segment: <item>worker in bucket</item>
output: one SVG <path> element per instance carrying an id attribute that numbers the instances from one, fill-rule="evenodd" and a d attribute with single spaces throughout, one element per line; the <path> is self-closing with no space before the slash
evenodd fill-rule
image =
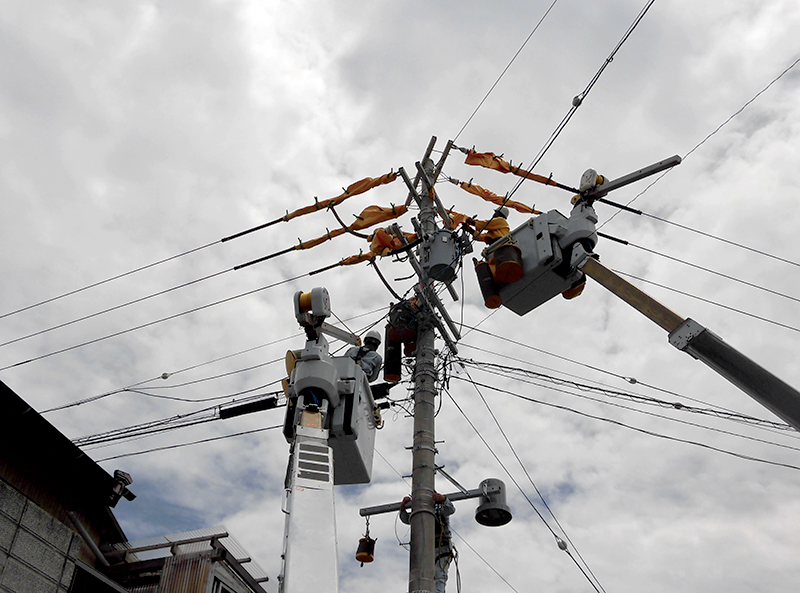
<path id="1" fill-rule="evenodd" d="M 366 334 L 364 341 L 364 345 L 360 347 L 351 347 L 345 354 L 353 359 L 361 366 L 370 383 L 377 380 L 382 364 L 382 356 L 376 351 L 381 343 L 381 337 L 378 331 L 372 330 Z"/>
<path id="2" fill-rule="evenodd" d="M 454 557 L 454 549 L 451 542 L 451 533 L 449 521 L 449 516 L 455 512 L 455 507 L 447 497 L 438 493 L 433 493 L 435 524 L 435 579 L 436 593 L 444 593 L 448 576 L 448 568 Z M 406 507 L 411 501 L 411 497 L 407 496 L 402 500 L 399 515 L 400 519 L 404 524 L 410 525 L 410 514 Z"/>

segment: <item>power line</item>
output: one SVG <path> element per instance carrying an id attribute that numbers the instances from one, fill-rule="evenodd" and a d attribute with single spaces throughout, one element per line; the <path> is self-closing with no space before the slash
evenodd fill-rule
<path id="1" fill-rule="evenodd" d="M 233 268 L 221 271 L 184 283 L 114 306 L 97 312 L 74 319 L 36 332 L 1 343 L 0 347 L 6 346 L 15 343 L 52 331 L 111 312 L 115 311 L 134 304 L 192 285 L 221 275 L 228 272 L 233 271 Z"/>
<path id="2" fill-rule="evenodd" d="M 534 489 L 547 510 L 553 518 L 566 539 L 571 544 L 581 561 L 600 589 L 605 593 L 604 588 L 580 553 L 577 547 L 571 539 L 536 485 L 531 476 L 493 411 L 479 388 L 472 379 L 471 375 L 467 372 L 469 379 L 488 411 L 520 466 Z"/>
<path id="3" fill-rule="evenodd" d="M 62 294 L 19 309 L 0 315 L 0 319 L 17 314 L 24 311 L 64 298 L 107 283 L 133 274 L 179 258 L 201 250 L 216 244 L 221 241 L 215 241 L 157 261 L 114 276 Z"/>
<path id="4" fill-rule="evenodd" d="M 630 382 L 631 378 L 582 362 L 535 347 L 528 344 L 511 339 L 506 337 L 502 337 L 490 332 L 480 329 L 476 326 L 473 327 L 465 325 L 470 330 L 502 340 L 546 355 L 602 373 Z"/>
<path id="5" fill-rule="evenodd" d="M 613 60 L 616 54 L 627 40 L 644 17 L 654 2 L 656 0 L 648 0 L 620 40 L 582 92 L 573 98 L 572 105 L 568 111 L 527 169 L 529 173 L 536 167 L 569 122 L 575 113 L 599 79 L 606 68 Z M 511 191 L 507 194 L 509 198 L 520 188 L 526 177 L 522 177 L 515 185 Z"/>
<path id="6" fill-rule="evenodd" d="M 685 399 L 721 410 L 735 414 L 736 412 L 730 409 L 669 390 L 655 386 L 631 377 L 627 377 L 626 381 L 632 384 L 637 384 L 650 389 Z M 536 363 L 504 354 L 502 356 L 503 360 L 511 360 L 564 375 L 573 378 L 597 384 L 605 387 L 605 383 L 563 371 L 558 370 Z M 501 356 L 497 352 L 460 342 L 459 346 L 469 348 L 497 356 Z M 781 427 L 793 428 L 785 424 Z M 502 339 L 499 335 L 494 337 Z"/>
<path id="7" fill-rule="evenodd" d="M 198 444 L 246 435 L 271 430 L 282 428 L 282 425 L 271 426 L 245 431 L 183 443 L 155 448 L 112 456 L 97 460 L 97 463 L 122 458 L 141 455 L 157 451 L 161 451 L 196 445 Z"/>
<path id="8" fill-rule="evenodd" d="M 776 77 L 757 93 L 740 108 L 729 117 L 684 155 L 681 160 L 684 160 L 698 149 L 743 111 L 759 97 L 791 70 L 800 62 L 800 58 L 797 58 Z M 755 252 L 799 267 L 800 263 L 794 262 L 735 243 L 711 235 L 664 219 L 651 215 L 647 215 L 654 219 L 681 227 L 691 231 L 729 243 Z M 673 169 L 668 169 L 660 175 L 629 201 L 627 202 L 626 206 L 630 206 L 633 202 L 643 195 L 652 187 L 668 174 Z M 608 223 L 620 213 L 617 211 L 602 224 L 600 228 Z"/>
<path id="9" fill-rule="evenodd" d="M 514 484 L 531 507 L 553 536 L 558 544 L 560 549 L 567 551 L 569 556 L 595 590 L 600 593 L 600 591 L 597 586 L 584 569 L 568 551 L 566 547 L 562 548 L 563 542 L 525 492 L 521 486 L 513 476 L 505 465 L 500 459 L 474 424 L 469 418 L 447 388 L 443 389 L 448 395 L 450 399 L 474 431 L 490 452 L 509 478 Z"/>
<path id="10" fill-rule="evenodd" d="M 450 527 L 451 531 L 484 563 L 512 590 L 516 593 L 520 592 L 485 559 L 482 555 L 478 553 L 472 545 L 460 534 L 451 526 Z"/>
<path id="11" fill-rule="evenodd" d="M 739 283 L 754 288 L 800 303 L 800 299 L 772 289 L 711 269 L 661 252 L 624 240 L 611 237 L 602 233 L 598 233 L 599 236 L 607 238 L 624 245 L 633 247 L 652 254 L 716 275 Z"/>
<path id="12" fill-rule="evenodd" d="M 800 451 L 800 448 L 738 433 L 666 416 L 620 404 L 594 398 L 581 393 L 574 392 L 538 383 L 534 381 L 518 378 L 514 378 L 513 380 L 558 392 L 570 395 L 591 401 L 655 417 L 666 420 L 732 436 L 778 447 Z M 495 372 L 484 369 L 478 369 L 494 375 L 508 378 L 508 376 L 498 372 Z"/>
<path id="13" fill-rule="evenodd" d="M 469 124 L 511 66 L 543 22 L 558 1 L 554 0 L 528 36 L 492 85 L 486 94 L 453 139 L 454 143 L 464 130 Z"/>
<path id="14" fill-rule="evenodd" d="M 188 386 L 229 376 L 245 372 L 271 365 L 277 362 L 284 360 L 284 357 L 280 357 L 272 360 L 227 372 L 194 380 L 176 384 L 169 385 L 153 386 L 144 386 L 143 389 L 171 389 Z"/>
<path id="15" fill-rule="evenodd" d="M 788 424 L 771 421 L 735 412 L 716 409 L 694 407 L 677 401 L 667 401 L 626 391 L 614 390 L 604 386 L 600 387 L 580 383 L 517 367 L 510 366 L 459 358 L 459 362 L 480 369 L 487 366 L 496 370 L 488 372 L 502 376 L 507 376 L 502 373 L 519 373 L 562 386 L 573 387 L 580 390 L 596 392 L 614 398 L 623 398 L 631 401 L 685 412 L 711 416 L 722 419 L 746 423 L 755 426 L 764 426 L 794 432 L 794 428 Z"/>
<path id="16" fill-rule="evenodd" d="M 199 311 L 268 289 L 308 276 L 308 272 L 300 275 L 290 278 L 262 287 L 248 291 L 204 305 L 197 307 L 153 321 L 87 341 L 42 355 L 20 362 L 0 368 L 1 371 L 16 367 L 76 349 L 102 341 L 107 339 L 125 334 L 185 315 Z"/>
<path id="17" fill-rule="evenodd" d="M 721 453 L 742 459 L 786 468 L 800 471 L 800 467 L 793 465 L 759 458 L 737 453 L 707 444 L 662 434 L 629 425 L 619 421 L 594 415 L 579 411 L 569 407 L 534 399 L 517 393 L 481 383 L 476 383 L 480 386 L 534 403 L 570 412 L 585 417 L 609 423 L 652 436 L 678 442 L 689 444 Z M 466 381 L 464 378 L 459 380 Z"/>
<path id="18" fill-rule="evenodd" d="M 151 389 L 160 387 L 144 385 L 153 381 L 165 380 L 177 374 L 205 366 L 247 353 L 297 337 L 302 336 L 302 331 L 294 334 L 275 340 L 196 364 L 170 372 L 166 372 L 154 377 L 120 388 L 50 408 L 39 413 L 42 414 L 87 404 L 116 394 L 136 391 L 132 388 L 140 386 L 144 389 Z M 373 314 L 385 310 L 386 306 L 371 311 L 346 318 L 345 321 L 349 321 Z M 205 380 L 210 380 L 218 376 L 206 378 Z"/>
<path id="19" fill-rule="evenodd" d="M 247 397 L 241 400 L 232 400 L 223 404 L 217 404 L 187 413 L 111 430 L 96 434 L 79 437 L 71 440 L 74 444 L 83 447 L 125 439 L 134 436 L 141 436 L 191 426 L 198 423 L 227 419 L 229 416 L 222 414 L 223 406 L 228 406 L 234 404 L 241 405 L 274 400 L 277 404 L 277 396 L 284 391 L 275 391 Z M 206 412 L 211 412 L 210 417 L 196 418 L 197 415 Z M 281 380 L 266 384 L 264 387 L 274 384 Z M 262 411 L 258 408 L 251 411 Z"/>
<path id="20" fill-rule="evenodd" d="M 645 283 L 653 285 L 682 295 L 744 315 L 752 318 L 797 332 L 800 332 L 800 328 L 792 326 L 773 320 L 736 308 L 689 293 L 652 281 L 624 272 L 617 270 L 613 270 L 615 273 L 635 279 Z"/>
<path id="21" fill-rule="evenodd" d="M 216 396 L 196 399 L 179 397 L 153 393 L 143 391 L 140 389 L 126 389 L 127 392 L 135 393 L 147 396 L 153 398 L 192 403 L 200 403 L 225 399 L 253 392 L 278 383 L 280 380 L 273 381 L 259 385 L 258 386 L 222 396 Z M 265 363 L 267 364 L 282 361 L 283 358 Z"/>
<path id="22" fill-rule="evenodd" d="M 706 232 L 647 213 L 642 212 L 643 215 L 661 222 L 684 229 L 689 231 L 730 245 L 735 246 L 760 255 L 795 266 L 800 267 L 800 263 L 760 250 L 748 246 L 740 243 L 723 238 Z"/>

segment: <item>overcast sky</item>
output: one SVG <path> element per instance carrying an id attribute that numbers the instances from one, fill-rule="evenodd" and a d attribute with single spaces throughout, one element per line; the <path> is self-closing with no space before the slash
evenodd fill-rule
<path id="1" fill-rule="evenodd" d="M 6 342 L 233 267 L 338 227 L 329 212 L 314 213 L 13 315 L 7 313 L 209 243 L 329 196 L 358 179 L 414 166 L 433 135 L 439 149 L 455 137 L 552 2 L 482 2 L 206 1 L 179 2 L 4 2 L 0 17 L 0 271 L 0 342 Z M 560 523 L 607 592 L 793 591 L 800 577 L 800 472 L 650 435 L 482 387 L 482 393 Z M 692 149 L 800 58 L 800 6 L 795 2 L 658 0 L 628 39 L 535 171 L 572 186 L 590 166 L 611 179 Z M 372 269 L 362 264 L 288 282 L 236 300 L 0 372 L 0 378 L 39 411 L 171 373 L 280 339 L 287 340 L 153 382 L 150 392 L 191 400 L 218 397 L 269 384 L 282 377 L 282 362 L 172 389 L 168 387 L 269 362 L 304 344 L 292 313 L 292 293 L 324 284 L 341 319 L 383 309 L 393 299 Z M 777 422 L 776 418 L 702 364 L 670 346 L 662 330 L 591 281 L 581 298 L 556 299 L 523 317 L 502 309 L 488 319 L 468 257 L 457 304 L 444 295 L 451 316 L 498 336 L 473 333 L 463 339 L 462 357 L 512 366 L 706 408 L 717 406 Z M 800 215 L 795 205 L 800 178 L 800 65 L 787 73 L 633 204 L 645 212 L 796 263 Z M 798 347 L 799 267 L 643 216 L 620 213 L 602 231 L 651 251 L 601 240 L 596 248 L 606 266 L 702 299 L 633 281 L 681 315 L 697 320 L 795 387 L 800 386 Z M 288 447 L 279 431 L 269 431 L 101 463 L 133 474 L 136 501 L 120 503 L 116 514 L 131 540 L 224 523 L 273 578 L 279 570 L 284 518 L 279 507 Z M 644 7 L 644 0 L 558 1 L 456 142 L 528 165 Z M 438 460 L 469 489 L 488 476 L 507 481 L 514 522 L 493 530 L 475 524 L 473 502 L 460 502 L 452 523 L 469 545 L 457 539 L 463 591 L 593 590 L 446 395 L 437 419 Z M 326 245 L 227 273 L 106 314 L 0 347 L 2 368 L 310 272 L 367 248 L 358 238 L 344 235 Z M 411 420 L 398 408 L 378 434 L 372 485 L 336 489 L 342 591 L 404 590 L 408 579 L 407 529 L 390 515 L 373 519 L 377 561 L 360 569 L 352 556 L 364 527 L 358 508 L 398 500 L 410 491 L 395 472 L 410 473 Z M 646 430 L 773 462 L 800 466 L 798 435 L 583 392 L 600 402 L 468 368 L 480 383 Z M 166 400 L 126 392 L 45 416 L 71 439 L 217 404 Z M 283 420 L 280 409 L 87 451 L 96 459 L 276 425 Z M 475 389 L 459 376 L 449 390 L 491 447 L 556 529 Z M 511 176 L 469 166 L 454 152 L 443 172 L 503 194 L 515 187 Z M 407 193 L 399 181 L 349 200 L 338 210 L 348 221 L 368 205 L 403 204 Z M 541 210 L 569 211 L 570 193 L 526 182 L 513 197 Z M 447 207 L 488 218 L 492 207 L 444 182 L 438 192 Z M 382 260 L 379 267 L 400 293 L 409 288 L 409 264 Z M 649 183 L 639 182 L 608 197 L 628 203 Z M 753 287 L 667 259 L 654 251 L 745 281 Z M 382 310 L 347 323 L 354 331 L 379 320 Z M 597 205 L 601 224 L 617 213 L 611 206 Z M 511 212 L 512 228 L 527 217 Z"/>

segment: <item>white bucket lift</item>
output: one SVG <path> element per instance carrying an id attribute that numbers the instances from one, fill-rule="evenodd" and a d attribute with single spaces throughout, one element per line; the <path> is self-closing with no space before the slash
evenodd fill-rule
<path id="1" fill-rule="evenodd" d="M 331 314 L 329 297 L 326 289 L 319 287 L 308 293 L 296 292 L 294 300 L 296 318 L 307 334 L 306 345 L 288 369 L 290 376 L 285 388 L 288 401 L 283 433 L 291 446 L 283 509 L 286 514 L 283 566 L 280 579 L 281 593 L 338 593 L 338 568 L 333 485 L 367 483 L 371 480 L 376 424 L 374 413 L 375 405 L 368 381 L 361 367 L 350 357 L 331 357 L 324 332 L 354 344 L 361 344 L 357 336 L 331 326 L 323 321 Z"/>

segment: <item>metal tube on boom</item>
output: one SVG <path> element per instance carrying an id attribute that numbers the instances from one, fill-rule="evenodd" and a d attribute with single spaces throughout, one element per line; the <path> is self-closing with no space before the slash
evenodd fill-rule
<path id="1" fill-rule="evenodd" d="M 692 319 L 684 319 L 601 264 L 590 256 L 580 266 L 582 271 L 667 331 L 672 345 L 704 363 L 795 428 L 800 431 L 800 392 L 784 382 L 725 342 L 719 337 Z"/>

